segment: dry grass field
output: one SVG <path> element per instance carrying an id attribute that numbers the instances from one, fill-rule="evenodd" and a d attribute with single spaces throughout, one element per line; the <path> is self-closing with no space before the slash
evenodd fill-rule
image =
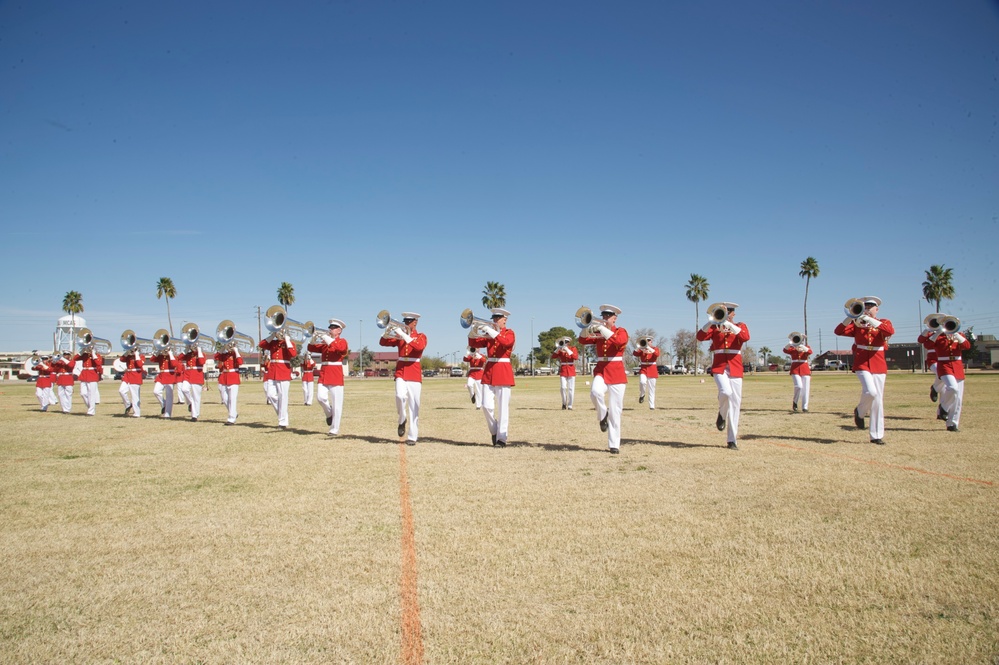
<path id="1" fill-rule="evenodd" d="M 104 383 L 97 417 L 85 418 L 78 394 L 73 415 L 40 412 L 30 383 L 0 384 L 0 663 L 785 663 L 997 663 L 999 648 L 999 374 L 969 375 L 960 433 L 948 433 L 935 416 L 927 375 L 893 374 L 887 379 L 887 446 L 872 446 L 851 419 L 860 388 L 851 373 L 815 373 L 810 414 L 791 414 L 791 379 L 785 375 L 746 377 L 739 451 L 730 451 L 714 425 L 717 392 L 709 377 L 660 377 L 657 411 L 638 404 L 638 379 L 629 377 L 620 456 L 609 455 L 588 396 L 586 377 L 578 377 L 576 410 L 561 411 L 557 378 L 522 378 L 513 392 L 510 447 L 491 448 L 483 415 L 470 404 L 461 379 L 432 378 L 424 383 L 420 442 L 414 447 L 398 446 L 392 388 L 387 378 L 349 381 L 340 438 L 328 439 L 320 407 L 303 407 L 294 383 L 290 429 L 281 432 L 257 382 L 243 385 L 238 427 L 223 427 L 224 413 L 212 384 L 200 421 L 123 418 L 115 383 Z M 147 415 L 157 411 L 149 383 L 142 388 Z"/>

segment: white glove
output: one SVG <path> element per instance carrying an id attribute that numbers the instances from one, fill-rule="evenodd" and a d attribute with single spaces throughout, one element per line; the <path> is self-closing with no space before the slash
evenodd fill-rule
<path id="1" fill-rule="evenodd" d="M 714 325 L 712 322 L 707 322 L 702 326 L 701 330 L 704 332 L 709 332 L 710 330 Z"/>
<path id="2" fill-rule="evenodd" d="M 846 317 L 842 322 L 844 326 L 848 326 L 848 325 L 857 323 L 857 320 L 851 317 Z"/>
<path id="3" fill-rule="evenodd" d="M 798 345 L 800 346 L 796 347 L 798 352 L 803 353 L 807 352 L 806 351 L 806 347 L 803 345 Z"/>
<path id="4" fill-rule="evenodd" d="M 168 357 L 171 361 L 175 360 L 175 357 L 173 352 L 171 351 L 173 350 L 169 350 L 168 353 Z"/>
<path id="5" fill-rule="evenodd" d="M 499 331 L 491 327 L 484 327 L 482 331 L 492 339 L 496 339 L 500 333 Z"/>
<path id="6" fill-rule="evenodd" d="M 961 334 L 960 333 L 956 333 L 955 332 L 954 339 L 960 343 L 967 341 L 965 337 Z"/>
<path id="7" fill-rule="evenodd" d="M 400 339 L 404 341 L 408 344 L 412 342 L 413 338 L 409 335 L 405 333 L 400 331 L 398 334 Z"/>
<path id="8" fill-rule="evenodd" d="M 736 325 L 730 321 L 726 320 L 722 325 L 725 329 L 733 333 L 733 334 L 737 334 L 741 331 L 740 327 Z"/>
<path id="9" fill-rule="evenodd" d="M 858 321 L 862 321 L 869 327 L 875 329 L 879 328 L 882 322 L 865 314 L 858 317 Z"/>
<path id="10" fill-rule="evenodd" d="M 597 329 L 600 334 L 605 340 L 610 338 L 614 333 L 608 328 L 606 326 L 598 325 Z"/>
<path id="11" fill-rule="evenodd" d="M 235 357 L 240 358 L 241 356 L 238 347 L 233 347 L 233 352 Z"/>

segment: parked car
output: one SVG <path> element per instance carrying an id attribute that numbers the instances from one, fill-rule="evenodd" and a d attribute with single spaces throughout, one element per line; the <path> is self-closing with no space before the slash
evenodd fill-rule
<path id="1" fill-rule="evenodd" d="M 456 367 L 451 367 L 450 372 L 450 377 L 464 377 L 464 371 L 462 367 Z"/>
<path id="2" fill-rule="evenodd" d="M 657 365 L 657 370 L 660 375 L 669 375 L 671 372 L 671 368 L 667 365 Z"/>
<path id="3" fill-rule="evenodd" d="M 425 377 L 431 377 L 435 376 L 437 372 L 435 370 L 427 369 L 422 371 L 422 375 Z"/>
<path id="4" fill-rule="evenodd" d="M 671 370 L 671 374 L 687 374 L 687 370 L 685 366 L 681 364 L 674 364 Z"/>

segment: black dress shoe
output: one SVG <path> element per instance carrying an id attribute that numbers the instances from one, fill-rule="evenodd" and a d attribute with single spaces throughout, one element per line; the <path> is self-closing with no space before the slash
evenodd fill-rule
<path id="1" fill-rule="evenodd" d="M 931 385 L 930 392 L 930 398 L 933 403 L 937 402 L 938 398 L 938 392 L 933 385 L 932 387 Z"/>
<path id="2" fill-rule="evenodd" d="M 948 426 L 947 427 L 947 431 L 952 432 L 959 432 L 959 428 L 955 425 L 950 425 Z"/>
<path id="3" fill-rule="evenodd" d="M 568 407 L 564 404 L 562 404 L 562 410 L 566 410 L 567 408 Z"/>
<path id="4" fill-rule="evenodd" d="M 609 448 L 608 450 L 610 454 L 615 455 L 619 454 L 620 450 L 617 448 Z"/>
<path id="5" fill-rule="evenodd" d="M 415 446 L 417 442 L 413 441 L 409 441 L 409 439 L 406 443 L 407 446 Z"/>
<path id="6" fill-rule="evenodd" d="M 476 403 L 476 399 L 475 395 L 472 395 L 471 398 L 471 403 L 474 405 Z"/>
<path id="7" fill-rule="evenodd" d="M 507 443 L 506 441 L 502 440 L 497 440 L 495 445 L 497 446 L 495 447 L 506 447 Z"/>
<path id="8" fill-rule="evenodd" d="M 606 432 L 608 429 L 608 416 L 606 416 L 601 420 L 600 419 L 599 424 L 601 432 Z"/>
<path id="9" fill-rule="evenodd" d="M 798 406 L 797 402 L 793 402 L 792 405 L 792 410 L 795 412 L 799 411 L 798 410 Z"/>
<path id="10" fill-rule="evenodd" d="M 642 396 L 639 396 L 639 402 L 640 404 L 644 403 L 645 396 L 644 395 L 640 395 Z"/>
<path id="11" fill-rule="evenodd" d="M 885 443 L 883 439 L 877 438 L 879 439 L 871 439 L 871 443 L 873 444 L 880 445 L 885 445 Z"/>
<path id="12" fill-rule="evenodd" d="M 332 426 L 333 417 L 331 416 L 330 416 L 326 418 L 326 423 L 328 426 Z"/>
<path id="13" fill-rule="evenodd" d="M 191 418 L 192 422 L 197 422 L 198 420 L 198 418 L 197 417 L 193 417 Z"/>
<path id="14" fill-rule="evenodd" d="M 938 406 L 937 419 L 939 420 L 943 420 L 945 421 L 948 417 L 948 412 L 944 411 L 942 407 L 943 406 Z"/>
<path id="15" fill-rule="evenodd" d="M 729 450 L 730 449 L 734 450 L 738 450 L 738 445 L 734 442 L 728 442 L 727 446 Z"/>
<path id="16" fill-rule="evenodd" d="M 236 424 L 233 422 L 229 422 L 227 421 L 223 424 L 226 426 L 231 426 Z"/>
<path id="17" fill-rule="evenodd" d="M 404 436 L 406 431 L 406 423 L 404 422 L 398 425 L 397 431 L 397 435 L 400 437 Z"/>
<path id="18" fill-rule="evenodd" d="M 803 413 L 807 413 L 809 412 L 807 408 L 803 408 L 802 411 Z"/>
<path id="19" fill-rule="evenodd" d="M 161 415 L 164 415 L 166 410 L 164 405 L 164 407 L 161 407 Z"/>
<path id="20" fill-rule="evenodd" d="M 726 420 L 720 413 L 716 419 L 716 428 L 720 431 L 724 431 L 726 426 Z"/>
<path id="21" fill-rule="evenodd" d="M 865 423 L 864 419 L 859 415 L 859 411 L 856 407 L 854 410 L 854 418 L 855 426 L 859 429 L 865 429 Z"/>
<path id="22" fill-rule="evenodd" d="M 127 405 L 125 408 L 124 414 L 127 415 L 131 413 L 132 411 L 132 405 Z"/>
<path id="23" fill-rule="evenodd" d="M 492 445 L 495 446 L 497 445 L 497 440 L 496 435 L 491 435 L 491 437 Z"/>

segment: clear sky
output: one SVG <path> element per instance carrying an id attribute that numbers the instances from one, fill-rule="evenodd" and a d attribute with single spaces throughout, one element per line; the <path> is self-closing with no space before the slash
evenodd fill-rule
<path id="1" fill-rule="evenodd" d="M 466 348 L 458 313 L 467 306 L 486 316 L 480 300 L 487 280 L 504 283 L 519 353 L 527 355 L 531 335 L 555 326 L 572 327 L 576 308 L 611 303 L 623 309 L 619 324 L 665 335 L 694 327 L 694 306 L 683 293 L 691 272 L 708 278 L 710 301 L 736 301 L 757 347 L 782 348 L 789 332 L 802 330 L 805 281 L 798 276 L 800 262 L 812 255 L 821 265 L 808 299 L 810 343 L 816 351 L 837 348 L 833 331 L 848 297 L 877 294 L 900 342 L 913 341 L 931 305 L 920 301 L 924 271 L 936 263 L 952 268 L 958 298 L 942 306 L 981 333 L 999 333 L 999 5 L 990 0 L 897 0 L 657 2 L 143 2 L 0 2 L 0 267 L 0 351 L 48 349 L 66 291 L 82 292 L 87 324 L 115 344 L 126 327 L 147 338 L 166 323 L 166 304 L 154 295 L 159 277 L 171 277 L 178 291 L 171 307 L 175 331 L 191 320 L 210 332 L 224 318 L 256 337 L 258 311 L 276 303 L 279 283 L 293 283 L 296 299 L 288 314 L 299 321 L 342 318 L 352 348 L 377 346 L 376 312 L 417 311 L 429 339 L 428 356 L 449 356 Z"/>

